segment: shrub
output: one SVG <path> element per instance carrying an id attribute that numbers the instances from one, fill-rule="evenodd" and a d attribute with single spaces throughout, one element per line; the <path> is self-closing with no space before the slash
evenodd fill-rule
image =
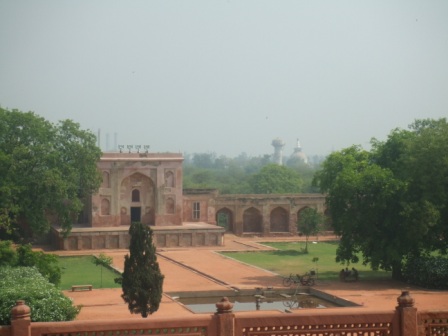
<path id="1" fill-rule="evenodd" d="M 52 284 L 47 281 L 39 272 L 35 267 L 0 267 L 0 325 L 5 325 L 10 324 L 10 312 L 12 308 L 17 300 L 25 300 L 25 302 L 31 309 L 31 321 L 36 322 L 63 321 L 73 320 L 80 311 L 80 307 L 75 307 L 70 299 L 66 297 Z"/>
<path id="2" fill-rule="evenodd" d="M 0 266 L 20 266 L 31 267 L 35 266 L 42 275 L 53 284 L 58 285 L 60 284 L 62 272 L 56 255 L 46 254 L 40 251 L 36 252 L 32 250 L 31 244 L 19 245 L 16 250 L 13 246 L 11 241 L 0 241 Z"/>
<path id="3" fill-rule="evenodd" d="M 436 289 L 448 289 L 448 258 L 437 256 L 431 256 L 429 257 L 409 257 L 406 262 L 403 272 L 404 279 L 409 283 L 427 288 Z"/>
<path id="4" fill-rule="evenodd" d="M 17 255 L 14 249 L 13 250 L 12 242 L 10 241 L 0 241 L 0 266 L 12 266 L 16 264 L 17 260 Z"/>
<path id="5" fill-rule="evenodd" d="M 60 284 L 62 272 L 60 268 L 57 256 L 50 254 L 46 254 L 41 251 L 32 251 L 31 244 L 22 245 L 17 248 L 18 262 L 17 266 L 21 266 L 30 267 L 35 266 L 42 275 L 50 282 L 56 285 Z"/>

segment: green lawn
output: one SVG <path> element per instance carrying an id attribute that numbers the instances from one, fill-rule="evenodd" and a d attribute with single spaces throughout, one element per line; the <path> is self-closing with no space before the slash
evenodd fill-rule
<path id="1" fill-rule="evenodd" d="M 346 266 L 334 261 L 338 242 L 320 242 L 308 244 L 308 254 L 302 253 L 305 246 L 305 242 L 292 242 L 272 243 L 268 242 L 263 244 L 279 249 L 275 251 L 247 252 L 222 252 L 222 254 L 240 261 L 249 264 L 277 273 L 286 277 L 291 273 L 298 274 L 302 274 L 313 269 L 317 269 L 319 280 L 334 280 L 338 279 L 340 270 Z M 361 279 L 367 279 L 390 278 L 392 273 L 383 271 L 373 271 L 367 266 L 363 266 L 361 261 L 360 263 L 349 265 L 350 270 L 354 266 L 359 272 Z M 316 257 L 320 259 L 316 264 L 311 260 Z"/>
<path id="2" fill-rule="evenodd" d="M 247 252 L 222 252 L 222 254 L 248 264 L 254 265 L 261 268 L 266 269 L 284 276 L 288 276 L 291 273 L 303 274 L 312 269 L 317 269 L 319 280 L 337 280 L 341 269 L 345 266 L 335 262 L 337 242 L 319 242 L 316 244 L 311 243 L 308 248 L 309 254 L 303 254 L 304 243 L 287 242 L 279 243 L 272 243 L 268 242 L 263 244 L 275 247 L 277 251 Z M 94 256 L 77 256 L 75 257 L 60 257 L 59 261 L 63 272 L 60 287 L 62 289 L 71 289 L 71 285 L 78 285 L 91 284 L 95 288 L 117 288 L 121 287 L 113 281 L 119 275 L 106 267 L 102 269 L 93 263 Z M 355 266 L 359 271 L 361 279 L 383 279 L 392 277 L 389 272 L 379 271 L 373 271 L 359 263 L 349 267 Z M 316 264 L 311 260 L 316 257 L 320 259 Z M 101 281 L 101 270 L 102 272 L 102 284 Z"/>
<path id="3" fill-rule="evenodd" d="M 71 289 L 71 285 L 93 285 L 93 288 L 119 288 L 120 286 L 114 282 L 114 278 L 118 277 L 117 273 L 110 269 L 95 265 L 93 262 L 94 258 L 93 256 L 78 256 L 74 257 L 59 257 L 59 264 L 62 270 L 61 282 L 59 286 L 62 290 Z M 102 281 L 101 278 L 101 271 L 102 273 Z"/>

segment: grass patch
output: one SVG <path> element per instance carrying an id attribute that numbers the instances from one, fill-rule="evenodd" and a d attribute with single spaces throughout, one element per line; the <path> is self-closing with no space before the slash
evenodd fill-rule
<path id="1" fill-rule="evenodd" d="M 61 282 L 59 286 L 61 290 L 70 290 L 72 285 L 84 285 L 89 284 L 93 286 L 93 288 L 119 288 L 122 286 L 115 283 L 114 280 L 119 275 L 111 269 L 95 265 L 93 262 L 94 258 L 93 256 L 77 256 L 75 257 L 59 257 L 59 264 L 62 270 Z M 102 273 L 102 281 L 101 278 L 101 271 Z"/>
<path id="2" fill-rule="evenodd" d="M 283 276 L 289 276 L 290 273 L 297 274 L 303 274 L 312 269 L 316 269 L 320 280 L 339 280 L 339 273 L 345 266 L 335 261 L 336 251 L 338 244 L 337 242 L 321 242 L 308 244 L 308 254 L 304 253 L 305 242 L 286 242 L 272 243 L 268 242 L 262 244 L 277 248 L 273 251 L 249 252 L 222 252 L 223 255 L 233 258 L 239 261 L 259 267 L 279 274 Z M 349 266 L 350 270 L 353 266 L 359 271 L 360 279 L 372 280 L 375 279 L 391 279 L 391 273 L 383 271 L 373 271 L 367 266 L 362 265 L 362 260 L 357 264 L 353 264 Z M 316 264 L 312 261 L 315 257 L 320 258 Z"/>

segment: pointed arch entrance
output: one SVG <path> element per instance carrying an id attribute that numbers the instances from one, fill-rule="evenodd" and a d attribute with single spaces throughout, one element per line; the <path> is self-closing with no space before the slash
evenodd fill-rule
<path id="1" fill-rule="evenodd" d="M 272 210 L 270 216 L 270 231 L 273 232 L 289 232 L 289 215 L 287 211 L 283 208 L 281 207 L 277 207 Z"/>
<path id="2" fill-rule="evenodd" d="M 243 214 L 243 233 L 262 233 L 262 217 L 261 212 L 257 209 L 253 207 L 246 209 Z"/>
<path id="3" fill-rule="evenodd" d="M 233 214 L 231 210 L 227 208 L 223 208 L 219 210 L 218 210 L 216 214 L 216 221 L 217 225 L 222 227 L 225 228 L 226 232 L 234 232 L 233 225 Z"/>
<path id="4" fill-rule="evenodd" d="M 155 189 L 153 181 L 147 176 L 140 173 L 135 173 L 122 180 L 120 198 L 121 218 L 121 225 L 129 225 L 133 222 L 141 222 L 144 224 L 151 225 L 155 225 Z"/>

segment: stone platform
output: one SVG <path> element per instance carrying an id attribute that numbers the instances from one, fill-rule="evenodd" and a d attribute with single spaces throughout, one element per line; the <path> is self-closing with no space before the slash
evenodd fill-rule
<path id="1" fill-rule="evenodd" d="M 129 241 L 130 237 L 128 233 L 129 226 L 109 227 L 90 227 L 74 226 L 71 231 L 68 237 L 64 238 L 61 229 L 53 227 L 51 234 L 51 244 L 55 250 L 59 250 L 125 249 L 129 248 Z M 212 246 L 222 246 L 224 243 L 224 228 L 213 224 L 199 223 L 183 223 L 183 225 L 171 226 L 150 226 L 154 234 L 153 240 L 156 247 L 189 247 Z"/>

